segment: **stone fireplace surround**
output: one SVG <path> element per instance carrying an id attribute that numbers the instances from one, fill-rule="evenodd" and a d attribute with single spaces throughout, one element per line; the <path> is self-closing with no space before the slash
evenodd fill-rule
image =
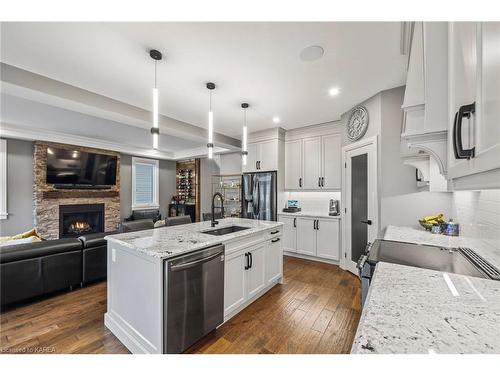
<path id="1" fill-rule="evenodd" d="M 42 238 L 47 240 L 58 239 L 60 234 L 59 229 L 59 206 L 63 205 L 86 204 L 104 204 L 104 231 L 113 231 L 118 228 L 120 221 L 120 157 L 119 153 L 105 150 L 69 145 L 36 141 L 34 149 L 34 186 L 33 190 L 34 210 L 34 219 L 37 232 Z M 109 155 L 117 156 L 117 172 L 116 185 L 108 189 L 57 189 L 51 184 L 46 184 L 46 167 L 47 147 L 50 146 L 80 151 L 99 153 Z"/>

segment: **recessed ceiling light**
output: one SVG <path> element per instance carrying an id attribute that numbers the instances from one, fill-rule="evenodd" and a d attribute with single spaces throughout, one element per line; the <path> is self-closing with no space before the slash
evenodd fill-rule
<path id="1" fill-rule="evenodd" d="M 337 96 L 340 92 L 339 88 L 335 87 L 331 88 L 330 87 L 329 94 L 331 96 Z"/>
<path id="2" fill-rule="evenodd" d="M 277 124 L 278 123 L 281 121 L 279 117 L 278 116 L 274 116 L 272 119 L 273 123 Z"/>
<path id="3" fill-rule="evenodd" d="M 324 50 L 322 47 L 317 45 L 313 45 L 305 48 L 300 52 L 300 59 L 303 61 L 309 62 L 311 61 L 315 61 L 321 58 L 324 54 Z"/>

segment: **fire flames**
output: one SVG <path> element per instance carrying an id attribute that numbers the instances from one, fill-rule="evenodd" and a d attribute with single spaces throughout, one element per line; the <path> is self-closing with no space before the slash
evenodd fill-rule
<path id="1" fill-rule="evenodd" d="M 84 222 L 76 221 L 69 226 L 69 230 L 73 232 L 79 233 L 88 231 L 91 229 L 90 225 L 86 222 Z"/>

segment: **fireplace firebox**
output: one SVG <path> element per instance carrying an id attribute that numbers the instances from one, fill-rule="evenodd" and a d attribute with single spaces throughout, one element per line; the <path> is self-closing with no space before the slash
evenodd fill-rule
<path id="1" fill-rule="evenodd" d="M 75 204 L 73 205 L 59 205 L 59 238 L 76 237 L 86 234 L 104 232 L 104 204 Z"/>

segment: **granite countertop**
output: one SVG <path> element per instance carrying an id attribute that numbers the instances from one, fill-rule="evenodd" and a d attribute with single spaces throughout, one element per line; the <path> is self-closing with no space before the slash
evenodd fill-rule
<path id="1" fill-rule="evenodd" d="M 148 230 L 118 234 L 106 236 L 107 240 L 115 241 L 124 246 L 155 258 L 165 259 L 213 245 L 226 242 L 241 237 L 254 234 L 281 226 L 281 222 L 250 220 L 252 219 L 230 218 L 218 220 L 219 224 L 215 228 L 211 228 L 210 221 L 175 226 L 163 227 Z M 207 230 L 224 228 L 233 225 L 249 227 L 249 229 L 225 235 L 218 236 L 200 233 Z"/>
<path id="2" fill-rule="evenodd" d="M 394 264 L 379 262 L 377 266 L 353 345 L 351 353 L 367 354 L 372 353 L 500 353 L 500 282 L 496 281 Z"/>
<path id="3" fill-rule="evenodd" d="M 499 248 L 495 249 L 485 244 L 485 242 L 480 239 L 458 236 L 459 237 L 447 236 L 440 234 L 433 234 L 430 232 L 423 229 L 419 229 L 389 225 L 385 230 L 384 239 L 387 240 L 406 242 L 439 246 L 452 248 L 457 247 L 469 247 L 489 262 L 495 267 L 500 268 L 500 239 L 498 244 Z"/>
<path id="4" fill-rule="evenodd" d="M 326 212 L 315 212 L 301 211 L 296 213 L 290 212 L 279 212 L 278 215 L 288 216 L 292 216 L 299 217 L 297 216 L 308 217 L 317 217 L 340 220 L 341 216 L 340 215 L 336 216 L 331 216 Z"/>

